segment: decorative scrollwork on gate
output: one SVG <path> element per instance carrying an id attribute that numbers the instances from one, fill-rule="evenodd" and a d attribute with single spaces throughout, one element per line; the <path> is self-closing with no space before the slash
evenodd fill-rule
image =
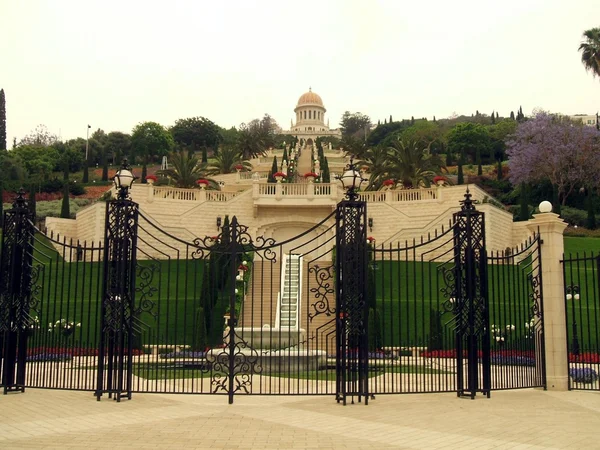
<path id="1" fill-rule="evenodd" d="M 156 303 L 151 299 L 158 290 L 156 287 L 152 286 L 152 282 L 155 272 L 158 271 L 158 265 L 154 264 L 150 266 L 137 264 L 136 267 L 136 277 L 138 281 L 135 289 L 139 296 L 139 300 L 137 308 L 135 310 L 135 314 L 138 315 L 145 312 L 150 314 L 153 318 L 157 319 L 158 313 L 154 309 Z"/>
<path id="2" fill-rule="evenodd" d="M 234 342 L 233 359 L 233 366 L 231 363 L 230 351 L 231 349 L 229 345 L 220 350 L 207 358 L 212 364 L 213 374 L 211 384 L 213 387 L 213 393 L 224 392 L 231 394 L 240 391 L 248 394 L 252 383 L 252 375 L 262 373 L 262 368 L 259 361 L 259 355 L 257 351 L 249 346 L 247 342 L 233 329 L 229 327 L 226 330 L 224 338 L 226 344 L 228 344 L 233 335 Z M 230 380 L 234 382 L 230 393 Z"/>
<path id="3" fill-rule="evenodd" d="M 308 313 L 308 318 L 311 320 L 321 314 L 325 314 L 326 316 L 330 316 L 336 312 L 334 303 L 335 299 L 331 298 L 330 296 L 335 293 L 333 282 L 334 271 L 335 269 L 333 265 L 325 267 L 320 267 L 318 264 L 309 269 L 309 274 L 314 274 L 317 283 L 317 287 L 311 287 L 310 291 L 314 296 L 315 302 L 310 306 L 315 310 Z"/>

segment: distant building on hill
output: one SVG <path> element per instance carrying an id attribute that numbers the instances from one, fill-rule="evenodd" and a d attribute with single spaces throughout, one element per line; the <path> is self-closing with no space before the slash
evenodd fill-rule
<path id="1" fill-rule="evenodd" d="M 598 112 L 596 115 L 578 114 L 569 116 L 569 118 L 575 121 L 581 121 L 584 125 L 589 126 L 594 126 L 598 127 L 599 123 L 599 117 Z"/>

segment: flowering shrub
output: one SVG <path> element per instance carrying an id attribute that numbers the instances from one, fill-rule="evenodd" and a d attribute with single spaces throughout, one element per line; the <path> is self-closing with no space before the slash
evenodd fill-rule
<path id="1" fill-rule="evenodd" d="M 284 179 L 287 175 L 282 172 L 277 172 L 272 175 L 275 177 L 284 177 Z"/>
<path id="2" fill-rule="evenodd" d="M 442 182 L 446 182 L 447 180 L 447 178 L 443 176 L 437 176 L 433 177 L 433 182 L 437 184 L 437 183 Z"/>
<path id="3" fill-rule="evenodd" d="M 209 183 L 209 181 L 205 179 L 200 179 L 196 181 L 196 184 L 201 185 L 208 185 Z"/>
<path id="4" fill-rule="evenodd" d="M 308 172 L 304 174 L 304 177 L 306 178 L 313 177 L 311 178 L 316 178 L 319 176 L 316 173 L 312 172 Z"/>
<path id="5" fill-rule="evenodd" d="M 370 244 L 374 244 L 376 240 L 375 239 L 374 237 L 370 236 L 368 237 L 367 238 L 367 243 Z"/>
<path id="6" fill-rule="evenodd" d="M 58 319 L 54 324 L 49 322 L 48 332 L 54 332 L 52 331 L 60 332 L 63 336 L 67 337 L 74 333 L 75 329 L 81 327 L 81 323 L 70 322 L 66 319 Z"/>
<path id="7" fill-rule="evenodd" d="M 248 266 L 243 264 L 241 264 L 238 268 L 238 270 L 248 271 L 246 270 L 248 270 Z"/>
<path id="8" fill-rule="evenodd" d="M 236 170 L 239 170 L 240 171 L 244 169 L 244 166 L 242 164 L 238 164 L 234 166 L 235 171 Z"/>
<path id="9" fill-rule="evenodd" d="M 569 375 L 573 380 L 574 382 L 583 383 L 592 383 L 598 380 L 598 376 L 597 372 L 593 369 L 589 368 L 573 368 L 569 370 Z"/>
<path id="10" fill-rule="evenodd" d="M 147 180 L 145 181 L 151 181 L 155 182 L 159 179 L 156 176 L 151 174 L 152 175 L 147 175 L 145 179 Z"/>
<path id="11" fill-rule="evenodd" d="M 527 356 L 509 355 L 495 354 L 491 356 L 490 361 L 491 364 L 500 365 L 507 365 L 528 366 L 532 367 L 535 366 L 535 358 Z"/>
<path id="12" fill-rule="evenodd" d="M 395 181 L 391 179 L 386 179 L 388 180 L 383 181 L 383 186 L 390 187 L 395 185 Z"/>
<path id="13" fill-rule="evenodd" d="M 584 353 L 577 354 L 569 353 L 569 362 L 577 363 L 600 364 L 600 354 L 596 353 L 588 352 L 582 352 Z"/>
<path id="14" fill-rule="evenodd" d="M 26 358 L 27 361 L 32 362 L 58 362 L 71 361 L 73 357 L 72 355 L 65 353 L 41 353 L 33 355 L 28 355 Z"/>

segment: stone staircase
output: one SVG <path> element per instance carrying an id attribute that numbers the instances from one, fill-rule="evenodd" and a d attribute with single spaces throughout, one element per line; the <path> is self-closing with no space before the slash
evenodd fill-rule
<path id="1" fill-rule="evenodd" d="M 242 310 L 241 317 L 238 327 L 248 329 L 262 328 L 262 346 L 270 341 L 276 342 L 280 339 L 279 333 L 286 333 L 292 335 L 304 348 L 325 350 L 329 353 L 335 353 L 335 320 L 334 315 L 318 314 L 310 321 L 309 314 L 315 314 L 315 306 L 323 297 L 317 297 L 318 282 L 315 273 L 309 270 L 316 265 L 320 267 L 326 267 L 332 265 L 331 261 L 307 262 L 306 259 L 292 258 L 292 267 L 289 271 L 288 287 L 284 284 L 284 295 L 278 299 L 282 283 L 282 265 L 279 261 L 274 263 L 267 261 L 255 260 L 253 266 L 253 273 Z M 330 294 L 326 297 L 333 309 L 335 302 L 335 294 Z M 335 280 L 331 279 L 327 280 L 332 288 Z M 278 318 L 278 305 L 282 306 Z M 281 326 L 277 329 L 278 319 Z M 298 283 L 301 276 L 302 284 Z"/>

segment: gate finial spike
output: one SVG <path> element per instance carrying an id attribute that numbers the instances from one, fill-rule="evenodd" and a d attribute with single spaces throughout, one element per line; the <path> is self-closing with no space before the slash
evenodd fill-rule
<path id="1" fill-rule="evenodd" d="M 464 196 L 465 198 L 464 200 L 460 201 L 461 205 L 461 210 L 464 211 L 471 211 L 475 210 L 475 208 L 471 199 L 472 195 L 469 190 L 468 185 Z"/>

